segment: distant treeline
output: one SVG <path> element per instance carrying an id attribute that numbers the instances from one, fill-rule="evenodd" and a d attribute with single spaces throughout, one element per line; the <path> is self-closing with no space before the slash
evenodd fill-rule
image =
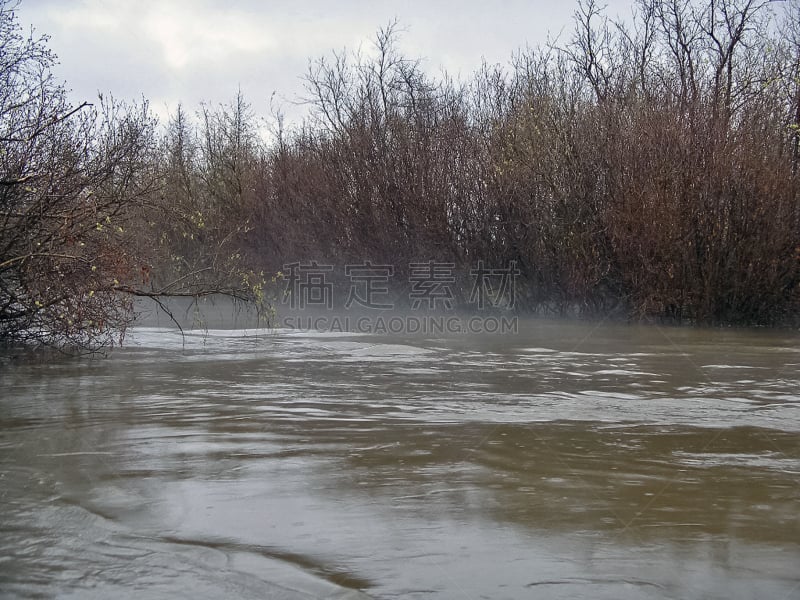
<path id="1" fill-rule="evenodd" d="M 269 135 L 241 94 L 228 106 L 175 113 L 165 129 L 159 129 L 144 112 L 111 105 L 81 122 L 62 101 L 27 129 L 29 139 L 47 138 L 48 159 L 10 160 L 26 149 L 6 126 L 0 199 L 5 207 L 0 264 L 0 325 L 11 331 L 41 327 L 120 327 L 125 311 L 86 320 L 86 303 L 101 296 L 106 304 L 121 294 L 182 295 L 220 291 L 263 303 L 272 278 L 288 263 L 313 260 L 339 265 L 366 262 L 394 266 L 394 277 L 403 280 L 410 263 L 432 260 L 451 263 L 464 275 L 480 261 L 491 267 L 517 266 L 517 307 L 533 311 L 565 311 L 695 323 L 791 324 L 800 316 L 800 3 L 741 0 L 636 0 L 633 20 L 613 22 L 593 0 L 578 3 L 572 37 L 518 53 L 507 67 L 485 65 L 468 82 L 433 76 L 417 61 L 401 54 L 394 25 L 380 31 L 372 52 L 334 54 L 311 63 L 306 79 L 310 111 L 304 122 L 290 126 L 274 112 Z M 30 281 L 36 270 L 72 282 L 63 295 Z M 44 315 L 43 304 L 51 308 L 45 321 L 26 321 L 18 315 Z M 8 97 L 0 113 L 14 116 Z"/>
<path id="2" fill-rule="evenodd" d="M 312 259 L 338 264 L 365 260 L 394 265 L 397 278 L 411 262 L 433 259 L 452 262 L 465 274 L 479 260 L 501 267 L 514 260 L 519 270 L 518 303 L 527 309 L 572 310 L 599 313 L 612 310 L 633 317 L 709 323 L 774 324 L 796 320 L 800 306 L 800 175 L 797 171 L 800 128 L 800 11 L 794 6 L 751 1 L 640 0 L 632 25 L 613 22 L 591 1 L 580 3 L 571 40 L 519 53 L 509 67 L 485 66 L 468 82 L 432 77 L 398 50 L 393 27 L 380 31 L 374 53 L 338 54 L 313 62 L 307 77 L 311 116 L 302 126 L 285 130 L 278 119 L 274 144 L 260 145 L 256 121 L 241 98 L 226 110 L 203 114 L 199 126 L 191 127 L 181 112 L 174 118 L 166 141 L 173 169 L 164 193 L 209 214 L 208 221 L 227 217 L 248 225 L 242 251 L 265 272 L 278 272 L 284 263 Z"/>

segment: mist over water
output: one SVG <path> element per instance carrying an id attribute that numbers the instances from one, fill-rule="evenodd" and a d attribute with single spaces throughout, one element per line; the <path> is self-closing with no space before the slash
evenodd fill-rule
<path id="1" fill-rule="evenodd" d="M 376 598 L 793 598 L 800 592 L 800 345 L 792 332 L 688 329 L 521 319 L 517 335 L 396 335 L 216 328 L 233 326 L 210 318 L 183 336 L 154 314 L 130 331 L 124 346 L 103 359 L 3 365 L 0 375 L 0 595 L 6 597 L 357 598 L 363 593 Z"/>

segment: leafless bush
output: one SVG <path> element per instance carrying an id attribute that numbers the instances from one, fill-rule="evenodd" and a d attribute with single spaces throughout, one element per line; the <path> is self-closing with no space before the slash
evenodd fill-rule
<path id="1" fill-rule="evenodd" d="M 40 41 L 14 38 L 2 61 L 2 239 L 0 324 L 6 331 L 71 331 L 60 323 L 100 323 L 106 333 L 126 319 L 125 305 L 86 300 L 120 292 L 188 295 L 217 290 L 263 302 L 266 281 L 285 264 L 312 259 L 340 265 L 363 260 L 395 265 L 395 279 L 405 281 L 411 261 L 450 261 L 463 276 L 479 261 L 499 267 L 514 261 L 521 273 L 517 291 L 518 306 L 534 310 L 614 312 L 639 319 L 770 324 L 797 322 L 800 305 L 800 16 L 798 4 L 747 0 L 637 0 L 632 23 L 615 22 L 592 0 L 583 0 L 576 9 L 574 34 L 565 41 L 518 53 L 507 67 L 485 65 L 466 83 L 429 75 L 421 62 L 400 53 L 396 24 L 380 30 L 371 51 L 340 53 L 311 62 L 306 77 L 309 117 L 291 129 L 278 116 L 271 144 L 260 139 L 258 121 L 240 93 L 229 106 L 201 109 L 194 119 L 179 110 L 157 144 L 146 110 L 122 111 L 112 105 L 90 114 L 89 107 L 70 108 L 47 74 L 51 58 Z M 38 282 L 64 280 L 60 288 Z"/>

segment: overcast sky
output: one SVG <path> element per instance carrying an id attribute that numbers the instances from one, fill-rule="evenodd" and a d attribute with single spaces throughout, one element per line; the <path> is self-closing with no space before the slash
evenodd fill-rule
<path id="1" fill-rule="evenodd" d="M 180 102 L 193 110 L 203 101 L 213 104 L 230 101 L 240 87 L 257 112 L 266 116 L 272 92 L 291 103 L 303 94 L 302 76 L 307 70 L 308 60 L 345 48 L 369 47 L 378 28 L 397 18 L 404 29 L 400 46 L 407 55 L 425 59 L 426 70 L 435 73 L 444 68 L 454 75 L 468 76 L 484 59 L 490 63 L 506 63 L 515 49 L 544 43 L 548 36 L 570 36 L 576 1 L 512 0 L 475 2 L 462 0 L 384 1 L 343 1 L 321 0 L 289 2 L 247 0 L 227 2 L 204 0 L 76 0 L 23 0 L 18 12 L 21 23 L 51 36 L 50 45 L 61 61 L 55 72 L 73 90 L 73 101 L 95 98 L 99 90 L 125 100 L 146 97 L 157 114 L 164 115 Z M 631 0 L 608 0 L 610 15 L 630 15 Z M 300 109 L 289 107 L 289 115 L 300 115 Z"/>

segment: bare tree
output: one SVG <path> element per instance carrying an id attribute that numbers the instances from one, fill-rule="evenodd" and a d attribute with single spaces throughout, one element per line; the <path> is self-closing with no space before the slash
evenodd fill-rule
<path id="1" fill-rule="evenodd" d="M 159 300 L 167 296 L 194 296 L 222 292 L 253 298 L 251 286 L 221 284 L 216 278 L 204 278 L 202 285 L 186 277 L 157 285 L 152 272 L 163 224 L 172 218 L 170 199 L 164 197 L 155 119 L 150 114 L 146 102 L 131 106 L 100 97 L 98 104 L 70 105 L 63 86 L 55 81 L 50 69 L 54 61 L 45 37 L 24 36 L 15 16 L 13 2 L 0 1 L 0 341 L 23 341 L 91 350 L 118 341 L 133 317 L 132 297 L 147 296 Z M 192 195 L 186 162 L 187 148 L 178 144 L 174 149 L 182 193 Z"/>

